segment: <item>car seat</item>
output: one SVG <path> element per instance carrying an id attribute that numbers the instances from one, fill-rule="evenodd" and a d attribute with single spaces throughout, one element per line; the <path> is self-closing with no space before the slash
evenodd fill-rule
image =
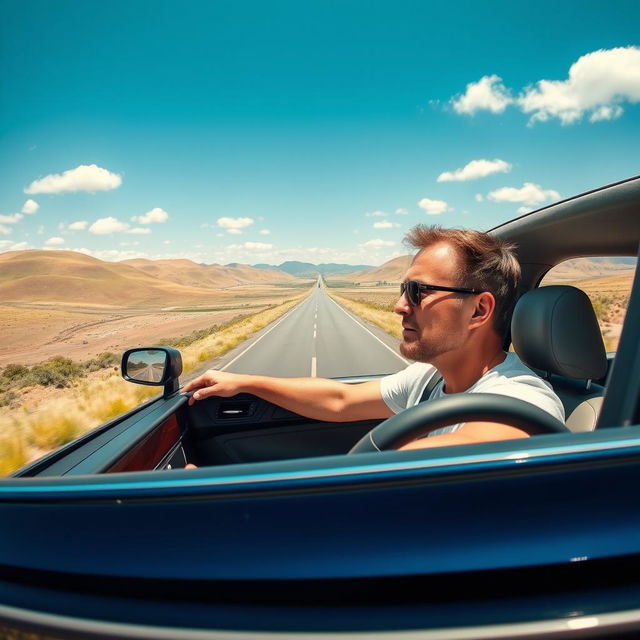
<path id="1" fill-rule="evenodd" d="M 572 431 L 589 431 L 595 428 L 604 395 L 604 387 L 595 381 L 601 381 L 606 377 L 608 365 L 605 348 L 593 307 L 587 295 L 579 289 L 566 285 L 553 285 L 538 288 L 525 293 L 518 301 L 514 310 L 511 327 L 513 348 L 523 362 L 548 380 L 564 404 L 567 427 Z"/>

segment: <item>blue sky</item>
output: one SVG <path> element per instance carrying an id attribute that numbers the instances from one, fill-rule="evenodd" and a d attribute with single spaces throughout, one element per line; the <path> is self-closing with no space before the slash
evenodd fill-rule
<path id="1" fill-rule="evenodd" d="M 406 251 L 401 242 L 406 230 L 417 222 L 488 229 L 527 210 L 640 173 L 640 4 L 636 2 L 535 2 L 456 3 L 351 1 L 98 2 L 4 0 L 0 16 L 0 251 L 33 248 L 72 249 L 110 260 L 134 257 L 187 258 L 206 263 L 307 261 L 379 264 Z"/>

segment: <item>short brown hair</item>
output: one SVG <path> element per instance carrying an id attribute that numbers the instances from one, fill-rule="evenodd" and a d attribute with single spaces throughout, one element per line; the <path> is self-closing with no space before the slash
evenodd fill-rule
<path id="1" fill-rule="evenodd" d="M 496 307 L 494 313 L 494 328 L 502 337 L 506 337 L 510 326 L 511 317 L 516 298 L 518 285 L 520 278 L 520 266 L 515 255 L 515 245 L 501 241 L 485 232 L 463 229 L 444 229 L 438 226 L 429 226 L 420 224 L 410 229 L 404 239 L 406 243 L 420 251 L 438 242 L 445 242 L 455 248 L 461 260 L 461 267 L 457 277 L 457 286 L 473 288 L 491 292 L 496 300 Z"/>

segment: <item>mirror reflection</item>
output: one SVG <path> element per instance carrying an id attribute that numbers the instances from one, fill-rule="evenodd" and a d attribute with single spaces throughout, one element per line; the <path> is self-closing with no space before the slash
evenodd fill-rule
<path id="1" fill-rule="evenodd" d="M 166 352 L 155 349 L 143 349 L 130 354 L 127 360 L 125 374 L 133 380 L 143 382 L 160 383 L 163 379 L 167 360 L 167 356 Z"/>

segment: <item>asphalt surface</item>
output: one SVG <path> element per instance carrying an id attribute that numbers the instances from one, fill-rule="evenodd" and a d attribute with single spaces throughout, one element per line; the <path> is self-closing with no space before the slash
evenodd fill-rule
<path id="1" fill-rule="evenodd" d="M 314 292 L 295 308 L 224 356 L 213 361 L 206 367 L 221 369 L 233 372 L 290 377 L 316 376 L 321 377 L 341 377 L 393 373 L 406 367 L 408 363 L 399 353 L 397 340 L 336 304 L 321 287 L 315 287 Z"/>

